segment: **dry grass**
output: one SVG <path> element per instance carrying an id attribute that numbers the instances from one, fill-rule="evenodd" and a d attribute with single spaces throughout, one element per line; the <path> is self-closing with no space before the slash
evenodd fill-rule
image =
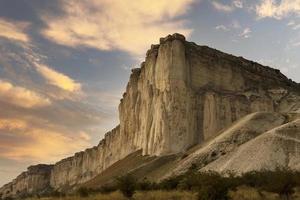
<path id="1" fill-rule="evenodd" d="M 197 199 L 197 195 L 196 193 L 181 191 L 152 191 L 148 192 L 138 193 L 134 196 L 136 200 L 195 200 Z"/>
<path id="2" fill-rule="evenodd" d="M 263 192 L 259 192 L 257 189 L 245 186 L 241 186 L 235 191 L 229 191 L 229 195 L 230 199 L 235 200 L 281 200 L 278 194 L 266 192 L 262 191 Z"/>
<path id="3" fill-rule="evenodd" d="M 137 192 L 134 196 L 133 200 L 196 200 L 197 198 L 196 194 L 191 192 L 179 191 L 150 191 L 148 192 Z M 59 198 L 53 198 L 55 197 L 49 198 L 41 198 L 41 200 L 128 200 L 127 198 L 123 197 L 123 195 L 119 192 L 112 192 L 114 193 L 106 194 L 98 194 L 83 198 L 83 197 L 74 196 Z M 26 199 L 29 200 L 39 200 L 37 199 L 33 198 L 31 199 Z"/>
<path id="4" fill-rule="evenodd" d="M 175 190 L 177 191 L 159 191 L 139 192 L 135 193 L 133 200 L 197 200 L 197 194 L 192 192 L 182 191 Z M 236 191 L 229 191 L 229 198 L 232 200 L 282 200 L 278 194 L 262 191 L 260 192 L 256 189 L 250 187 L 242 186 L 238 187 Z M 123 196 L 120 192 L 114 192 L 109 194 L 100 194 L 90 195 L 89 197 L 85 197 L 72 196 L 60 198 L 56 197 L 48 198 L 42 198 L 38 199 L 34 198 L 26 199 L 29 200 L 129 200 Z M 300 188 L 295 188 L 295 194 L 293 194 L 291 200 L 299 200 L 300 194 Z"/>

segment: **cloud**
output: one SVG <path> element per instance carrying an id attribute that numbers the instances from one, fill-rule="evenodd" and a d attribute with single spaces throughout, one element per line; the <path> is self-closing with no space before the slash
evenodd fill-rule
<path id="1" fill-rule="evenodd" d="M 283 0 L 279 2 L 278 2 L 274 0 L 262 0 L 259 5 L 256 6 L 256 13 L 259 17 L 260 18 L 264 18 L 268 17 L 277 19 L 281 19 L 285 17 L 289 16 L 293 14 L 300 15 L 300 0 Z"/>
<path id="2" fill-rule="evenodd" d="M 215 1 L 211 1 L 212 4 L 215 9 L 219 11 L 227 12 L 231 12 L 235 9 L 232 5 L 228 5 Z"/>
<path id="3" fill-rule="evenodd" d="M 291 26 L 293 30 L 297 30 L 300 29 L 300 23 L 298 22 L 297 24 L 296 22 L 292 20 L 293 21 L 291 21 L 287 24 L 290 28 Z"/>
<path id="4" fill-rule="evenodd" d="M 219 25 L 215 27 L 216 30 L 229 31 L 229 28 L 224 25 Z"/>
<path id="5" fill-rule="evenodd" d="M 57 161 L 78 151 L 96 144 L 108 129 L 100 129 L 108 125 L 111 125 L 112 117 L 105 113 L 101 112 L 97 106 L 83 105 L 79 102 L 54 101 L 50 106 L 31 109 L 24 109 L 17 107 L 6 105 L 0 101 L 1 112 L 0 115 L 0 158 L 5 158 L 10 160 L 14 160 L 30 162 L 52 162 Z"/>
<path id="6" fill-rule="evenodd" d="M 291 21 L 286 25 L 290 26 L 294 26 L 295 25 L 295 21 L 291 20 L 293 21 Z"/>
<path id="7" fill-rule="evenodd" d="M 77 92 L 81 91 L 81 84 L 72 79 L 66 75 L 56 71 L 45 65 L 40 63 L 34 63 L 39 74 L 41 75 L 47 80 L 49 84 L 56 86 L 64 90 L 71 92 Z"/>
<path id="8" fill-rule="evenodd" d="M 239 36 L 244 38 L 248 38 L 252 36 L 250 35 L 252 31 L 251 30 L 248 26 L 247 28 L 245 28 L 241 34 Z"/>
<path id="9" fill-rule="evenodd" d="M 47 26 L 42 32 L 45 37 L 59 44 L 74 47 L 90 47 L 102 50 L 121 50 L 129 52 L 136 55 L 142 55 L 149 46 L 160 37 L 175 32 L 180 32 L 188 36 L 192 30 L 186 27 L 184 21 L 177 18 L 186 13 L 190 6 L 196 0 L 175 0 L 171 2 L 167 0 L 156 1 L 146 0 L 135 1 L 127 0 L 83 0 L 79 1 L 75 0 L 60 0 L 61 6 L 63 12 L 62 16 L 57 17 L 56 15 L 49 13 L 42 13 L 41 17 Z"/>
<path id="10" fill-rule="evenodd" d="M 8 41 L 4 39 L 0 40 L 0 64 L 3 69 L 3 74 L 0 74 L 3 78 L 4 76 L 6 80 L 11 80 L 17 83 L 21 83 L 36 91 L 39 91 L 44 94 L 48 97 L 53 100 L 61 100 L 66 99 L 77 100 L 82 99 L 85 93 L 82 90 L 82 84 L 76 81 L 66 74 L 64 74 L 54 69 L 46 64 L 49 58 L 42 53 L 39 48 L 35 46 L 31 43 L 26 43 L 15 41 Z M 42 78 L 41 80 L 40 75 Z"/>
<path id="11" fill-rule="evenodd" d="M 91 138 L 91 136 L 87 133 L 83 131 L 81 131 L 79 135 L 80 138 L 86 141 L 89 141 Z"/>
<path id="12" fill-rule="evenodd" d="M 298 25 L 293 26 L 293 30 L 296 30 L 300 29 L 300 24 L 296 24 Z"/>
<path id="13" fill-rule="evenodd" d="M 211 3 L 215 9 L 219 11 L 228 13 L 232 12 L 237 9 L 240 9 L 244 7 L 243 5 L 243 1 L 241 0 L 232 0 L 230 4 L 224 4 L 218 1 L 214 0 L 212 1 L 211 2 Z"/>
<path id="14" fill-rule="evenodd" d="M 50 100 L 35 92 L 22 87 L 16 86 L 15 86 L 9 82 L 1 80 L 0 81 L 0 101 L 4 102 L 18 106 L 26 108 L 30 108 L 37 107 L 47 106 L 51 104 Z"/>
<path id="15" fill-rule="evenodd" d="M 239 8 L 243 8 L 243 2 L 240 0 L 233 0 L 233 3 L 232 3 L 235 7 Z"/>
<path id="16" fill-rule="evenodd" d="M 8 131 L 17 130 L 22 130 L 26 128 L 27 127 L 27 123 L 21 120 L 15 119 L 0 119 L 0 130 L 10 130 Z"/>
<path id="17" fill-rule="evenodd" d="M 0 37 L 3 37 L 10 40 L 14 40 L 24 42 L 28 42 L 30 41 L 29 37 L 26 33 L 27 28 L 29 27 L 29 23 L 23 22 L 9 21 L 2 18 L 0 18 Z"/>
<path id="18" fill-rule="evenodd" d="M 6 126 L 7 130 L 2 130 L 6 127 L 2 127 L 0 138 L 1 136 L 0 145 L 1 146 L 0 153 L 0 157 L 8 158 L 12 160 L 17 160 L 21 161 L 24 160 L 29 161 L 48 162 L 55 162 L 67 155 L 72 155 L 76 151 L 83 149 L 91 145 L 88 141 L 87 138 L 88 135 L 82 135 L 80 132 L 77 136 L 75 135 L 71 136 L 64 132 L 60 132 L 57 130 L 52 130 L 47 127 L 43 128 L 36 127 L 32 125 L 26 125 L 21 128 L 15 129 L 11 128 L 16 126 L 11 124 L 8 126 Z M 0 119 L 0 124 L 8 124 L 6 123 L 12 119 Z M 23 122 L 20 120 L 15 120 L 23 124 L 27 124 L 27 122 Z"/>
<path id="19" fill-rule="evenodd" d="M 296 42 L 292 44 L 294 47 L 299 47 L 300 45 L 300 41 L 298 42 Z"/>

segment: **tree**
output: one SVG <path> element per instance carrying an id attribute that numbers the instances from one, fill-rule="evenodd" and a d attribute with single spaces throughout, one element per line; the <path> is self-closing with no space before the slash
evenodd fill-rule
<path id="1" fill-rule="evenodd" d="M 121 177 L 119 177 L 115 180 L 117 180 L 117 184 L 118 188 L 122 193 L 124 196 L 130 199 L 132 198 L 134 194 L 136 189 L 137 183 L 136 179 L 132 176 L 132 175 L 128 174 Z"/>

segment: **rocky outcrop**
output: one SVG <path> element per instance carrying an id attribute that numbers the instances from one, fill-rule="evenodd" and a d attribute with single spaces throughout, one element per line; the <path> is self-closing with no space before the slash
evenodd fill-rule
<path id="1" fill-rule="evenodd" d="M 27 171 L 21 174 L 15 179 L 11 182 L 3 186 L 0 190 L 0 197 L 3 198 L 13 196 L 21 196 L 31 194 L 37 194 L 46 192 L 50 187 L 50 179 L 51 171 L 53 167 L 53 165 L 45 165 L 39 164 L 41 165 L 37 165 L 28 167 Z"/>
<path id="2" fill-rule="evenodd" d="M 237 120 L 251 113 L 261 111 L 298 113 L 300 108 L 299 101 L 300 85 L 288 79 L 279 71 L 242 58 L 229 55 L 205 46 L 199 46 L 185 40 L 184 35 L 174 34 L 160 39 L 159 45 L 152 45 L 146 56 L 145 60 L 138 69 L 133 69 L 125 92 L 119 106 L 119 113 L 120 125 L 105 135 L 104 139 L 97 146 L 75 154 L 74 156 L 60 161 L 53 166 L 50 177 L 50 186 L 55 189 L 66 189 L 90 180 L 117 161 L 138 150 L 142 150 L 143 155 L 160 156 L 183 152 L 195 145 L 200 144 L 217 136 L 221 130 L 227 127 Z"/>

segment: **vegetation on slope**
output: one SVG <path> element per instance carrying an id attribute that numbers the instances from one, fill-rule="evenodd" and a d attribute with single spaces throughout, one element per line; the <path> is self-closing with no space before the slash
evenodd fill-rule
<path id="1" fill-rule="evenodd" d="M 275 171 L 269 171 L 251 172 L 238 176 L 229 175 L 224 177 L 214 172 L 199 172 L 194 165 L 188 172 L 180 176 L 170 178 L 164 180 L 159 183 L 151 182 L 146 179 L 138 180 L 133 175 L 129 174 L 119 177 L 112 184 L 102 186 L 96 189 L 82 187 L 77 190 L 76 194 L 67 195 L 55 191 L 48 200 L 55 200 L 59 199 L 68 200 L 74 199 L 75 200 L 107 200 L 105 199 L 116 200 L 130 199 L 139 200 L 167 200 L 171 199 L 178 200 L 182 199 L 201 200 L 226 200 L 230 199 L 237 200 L 249 199 L 256 200 L 264 199 L 275 200 L 281 200 L 300 199 L 300 191 L 296 191 L 300 186 L 300 172 L 278 169 Z"/>

